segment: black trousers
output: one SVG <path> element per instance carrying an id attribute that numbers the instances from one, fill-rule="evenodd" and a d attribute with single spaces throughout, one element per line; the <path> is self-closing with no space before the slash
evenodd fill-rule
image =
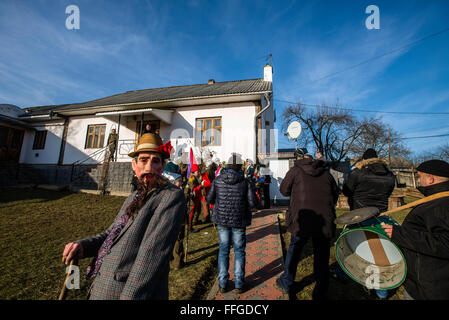
<path id="1" fill-rule="evenodd" d="M 316 283 L 312 296 L 314 300 L 325 299 L 329 284 L 329 266 L 330 248 L 331 240 L 322 236 L 296 236 L 292 235 L 284 264 L 284 271 L 280 278 L 280 283 L 285 290 L 289 290 L 295 279 L 298 264 L 300 261 L 301 254 L 304 247 L 310 238 L 312 239 L 314 258 L 314 275 Z"/>

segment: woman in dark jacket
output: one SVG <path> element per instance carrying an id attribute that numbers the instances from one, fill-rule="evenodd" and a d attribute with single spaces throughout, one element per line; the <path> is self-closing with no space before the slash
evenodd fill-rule
<path id="1" fill-rule="evenodd" d="M 314 273 L 316 284 L 312 295 L 313 299 L 325 299 L 329 282 L 328 266 L 329 262 L 331 238 L 335 235 L 335 205 L 338 199 L 338 188 L 324 161 L 315 160 L 310 157 L 295 161 L 294 166 L 287 173 L 280 186 L 280 192 L 285 196 L 291 196 L 290 205 L 286 217 L 287 229 L 291 234 L 291 239 L 284 265 L 284 272 L 276 282 L 277 286 L 284 292 L 288 292 L 293 284 L 302 249 L 310 238 L 312 238 L 314 255 Z"/>
<path id="2" fill-rule="evenodd" d="M 245 179 L 241 171 L 241 161 L 237 161 L 235 157 L 231 157 L 228 161 L 227 168 L 223 170 L 219 176 L 215 178 L 206 199 L 208 203 L 214 204 L 212 215 L 212 221 L 217 224 L 219 236 L 218 277 L 220 292 L 224 293 L 227 289 L 227 282 L 229 278 L 229 256 L 231 240 L 232 239 L 235 257 L 234 273 L 236 293 L 242 293 L 244 289 L 246 234 L 246 227 L 251 224 L 251 215 L 250 208 L 257 206 L 256 197 L 253 188 Z"/>

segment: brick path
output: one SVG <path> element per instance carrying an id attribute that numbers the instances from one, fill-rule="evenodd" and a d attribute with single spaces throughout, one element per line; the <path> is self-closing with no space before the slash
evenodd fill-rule
<path id="1" fill-rule="evenodd" d="M 208 296 L 207 300 L 288 300 L 288 296 L 284 294 L 274 287 L 274 283 L 282 272 L 283 268 L 283 258 L 279 226 L 277 214 L 282 210 L 278 208 L 259 210 L 253 213 L 252 224 L 248 227 L 246 232 L 247 238 L 245 276 L 245 282 L 248 290 L 239 295 L 233 292 L 234 286 L 233 276 L 234 262 L 234 256 L 232 248 L 230 255 L 230 266 L 229 271 L 230 277 L 228 284 L 229 291 L 223 294 L 218 291 L 218 279 L 215 283 Z"/>

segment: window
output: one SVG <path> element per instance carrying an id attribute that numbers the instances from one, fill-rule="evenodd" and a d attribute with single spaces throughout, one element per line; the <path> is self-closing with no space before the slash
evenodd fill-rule
<path id="1" fill-rule="evenodd" d="M 101 148 L 104 146 L 105 134 L 106 125 L 104 124 L 100 124 L 102 125 L 90 125 L 88 126 L 86 139 L 85 149 L 94 148 Z"/>
<path id="2" fill-rule="evenodd" d="M 35 133 L 33 147 L 32 149 L 35 150 L 39 149 L 43 149 L 45 148 L 45 144 L 47 132 L 47 130 L 44 130 L 40 131 L 35 131 Z"/>
<path id="3" fill-rule="evenodd" d="M 7 147 L 8 145 L 8 139 L 9 129 L 6 127 L 0 126 L 0 147 Z"/>
<path id="4" fill-rule="evenodd" d="M 221 117 L 214 117 L 212 118 L 202 118 L 196 119 L 195 144 L 197 146 L 221 146 L 221 128 L 222 130 L 221 121 Z"/>

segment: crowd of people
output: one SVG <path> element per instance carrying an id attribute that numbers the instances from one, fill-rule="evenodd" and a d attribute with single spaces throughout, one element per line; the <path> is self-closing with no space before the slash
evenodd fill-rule
<path id="1" fill-rule="evenodd" d="M 229 254 L 231 242 L 235 253 L 234 281 L 236 294 L 246 291 L 245 271 L 246 228 L 251 224 L 252 215 L 251 208 L 259 207 L 270 208 L 269 188 L 270 176 L 263 171 L 261 166 L 234 154 L 225 162 L 215 162 L 196 164 L 176 163 L 170 160 L 170 148 L 163 144 L 158 134 L 148 132 L 141 135 L 135 150 L 129 154 L 135 176 L 135 189 L 125 201 L 116 218 L 106 231 L 93 237 L 75 241 L 65 245 L 62 259 L 67 262 L 92 256 L 86 277 L 93 280 L 88 295 L 88 299 L 168 299 L 169 260 L 174 259 L 173 268 L 178 269 L 184 266 L 184 240 L 187 232 L 196 232 L 200 224 L 211 221 L 217 226 L 219 244 L 218 267 L 218 280 L 220 293 L 229 290 Z M 315 159 L 310 155 L 304 155 L 287 173 L 280 186 L 280 192 L 291 199 L 285 220 L 292 238 L 284 261 L 284 271 L 275 283 L 278 288 L 287 293 L 291 290 L 304 246 L 310 238 L 313 245 L 315 286 L 312 299 L 321 300 L 327 298 L 330 274 L 341 276 L 341 270 L 329 270 L 330 249 L 336 232 L 335 208 L 340 192 L 330 170 L 330 164 L 319 154 Z M 417 207 L 410 212 L 401 226 L 383 225 L 386 233 L 403 251 L 408 268 L 404 295 L 404 299 L 449 299 L 449 197 L 444 197 Z M 382 212 L 388 209 L 388 199 L 395 186 L 394 176 L 384 161 L 378 158 L 374 149 L 368 149 L 354 167 L 342 190 L 348 199 L 351 210 L 366 207 L 376 207 Z M 419 189 L 425 197 L 449 190 L 449 163 L 439 160 L 430 160 L 418 166 Z M 379 297 L 386 297 L 387 292 L 378 291 Z"/>

